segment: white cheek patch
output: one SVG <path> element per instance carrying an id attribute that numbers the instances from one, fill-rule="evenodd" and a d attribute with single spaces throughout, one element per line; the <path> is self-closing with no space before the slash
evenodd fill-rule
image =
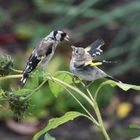
<path id="1" fill-rule="evenodd" d="M 61 37 L 61 34 L 57 33 L 56 36 L 56 40 L 59 41 L 60 41 Z"/>

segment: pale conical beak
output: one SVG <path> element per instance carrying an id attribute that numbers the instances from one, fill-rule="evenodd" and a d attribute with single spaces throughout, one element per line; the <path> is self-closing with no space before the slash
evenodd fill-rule
<path id="1" fill-rule="evenodd" d="M 74 50 L 76 47 L 75 46 L 71 46 L 72 49 Z"/>
<path id="2" fill-rule="evenodd" d="M 69 41 L 69 36 L 67 34 L 65 38 L 64 39 L 64 40 Z"/>

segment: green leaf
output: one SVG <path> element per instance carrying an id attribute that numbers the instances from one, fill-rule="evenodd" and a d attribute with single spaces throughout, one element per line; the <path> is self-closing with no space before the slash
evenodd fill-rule
<path id="1" fill-rule="evenodd" d="M 126 91 L 130 89 L 139 90 L 140 90 L 140 86 L 128 84 L 120 82 L 116 82 L 112 80 L 107 80 L 109 81 L 106 81 L 101 84 L 100 85 L 96 91 L 95 96 L 96 99 L 98 94 L 99 92 L 99 91 L 103 86 L 107 85 L 111 85 L 113 87 L 117 86 L 123 90 Z"/>
<path id="2" fill-rule="evenodd" d="M 70 75 L 71 73 L 64 71 L 59 71 L 55 73 L 54 76 L 55 77 L 63 81 L 64 82 L 68 83 L 69 84 L 73 83 L 72 82 L 72 76 Z M 64 89 L 61 85 L 57 83 L 52 80 L 49 80 L 49 86 L 53 94 L 57 97 L 60 92 L 64 91 Z"/>
<path id="3" fill-rule="evenodd" d="M 33 90 L 31 89 L 23 88 L 21 89 L 11 89 L 11 91 L 7 93 L 17 95 L 20 95 L 18 96 L 22 95 L 26 95 L 30 94 Z"/>
<path id="4" fill-rule="evenodd" d="M 24 88 L 16 90 L 16 93 L 20 95 L 22 95 L 22 93 L 28 93 L 28 94 L 34 90 L 31 89 Z"/>
<path id="5" fill-rule="evenodd" d="M 39 84 L 39 77 L 35 76 L 30 78 L 30 82 L 28 82 L 28 84 L 29 88 L 33 89 L 37 87 Z"/>
<path id="6" fill-rule="evenodd" d="M 134 85 L 123 83 L 119 82 L 121 83 L 117 82 L 110 80 L 109 80 L 101 84 L 105 85 L 108 84 L 109 84 L 114 87 L 117 86 L 123 90 L 126 91 L 130 89 L 139 90 L 140 90 L 140 86 Z"/>
<path id="7" fill-rule="evenodd" d="M 140 129 L 140 126 L 136 124 L 131 124 L 130 123 L 129 128 L 136 129 Z"/>
<path id="8" fill-rule="evenodd" d="M 31 77 L 33 77 L 44 78 L 47 74 L 48 73 L 44 70 L 40 68 L 38 68 L 32 73 Z"/>
<path id="9" fill-rule="evenodd" d="M 42 130 L 35 134 L 35 137 L 34 135 L 33 140 L 38 140 L 40 136 L 49 131 L 67 122 L 76 118 L 80 116 L 84 116 L 85 115 L 79 112 L 70 111 L 72 112 L 67 112 L 64 116 L 57 118 L 56 118 L 49 120 L 49 122 L 47 126 Z"/>
<path id="10" fill-rule="evenodd" d="M 140 136 L 138 137 L 131 140 L 140 140 Z"/>
<path id="11" fill-rule="evenodd" d="M 55 138 L 50 135 L 51 134 L 46 133 L 44 137 L 44 140 L 57 140 Z"/>

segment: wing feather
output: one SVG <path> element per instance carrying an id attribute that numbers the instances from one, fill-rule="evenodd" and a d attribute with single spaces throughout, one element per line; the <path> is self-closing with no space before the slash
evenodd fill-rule
<path id="1" fill-rule="evenodd" d="M 90 45 L 86 48 L 85 47 L 85 51 L 89 53 L 89 54 L 93 56 L 99 55 L 104 51 L 100 48 L 106 43 L 102 40 L 104 39 L 98 39 L 95 41 Z"/>

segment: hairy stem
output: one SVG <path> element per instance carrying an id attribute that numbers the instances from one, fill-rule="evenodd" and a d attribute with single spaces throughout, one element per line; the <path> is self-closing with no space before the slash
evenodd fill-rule
<path id="1" fill-rule="evenodd" d="M 86 95 L 80 90 L 79 89 L 68 84 L 54 77 L 51 77 L 51 79 L 48 75 L 47 78 L 47 80 L 43 81 L 31 94 L 26 97 L 28 99 L 38 90 L 45 84 L 48 79 L 51 80 L 52 80 L 60 84 L 66 88 L 66 87 L 76 92 L 84 98 L 93 108 L 96 114 L 98 121 L 98 122 L 94 119 L 93 119 L 94 117 L 87 112 L 89 116 L 85 115 L 86 116 L 90 119 L 91 118 L 93 123 L 95 123 L 101 130 L 106 140 L 110 140 L 110 139 L 104 127 L 102 118 L 97 104 L 96 99 L 99 91 L 102 87 L 102 86 L 106 85 L 104 83 L 100 85 L 95 94 L 95 98 L 93 98 L 89 90 L 87 88 L 88 95 L 89 93 L 90 98 Z M 18 75 L 11 75 L 0 77 L 0 80 L 4 80 L 8 79 L 19 78 L 23 76 L 20 74 Z M 81 101 L 77 100 L 78 103 L 81 103 L 79 102 Z"/>
<path id="2" fill-rule="evenodd" d="M 4 76 L 0 77 L 0 82 L 1 80 L 14 79 L 19 78 L 23 76 L 20 74 L 18 75 L 12 75 Z"/>
<path id="3" fill-rule="evenodd" d="M 94 108 L 98 121 L 98 122 L 100 126 L 99 126 L 103 134 L 106 139 L 106 140 L 110 140 L 109 135 L 107 133 L 105 128 L 104 127 L 103 121 L 101 115 L 98 105 L 95 99 L 96 98 L 92 98 L 93 104 L 94 104 Z M 91 94 L 89 90 L 90 89 L 86 89 L 89 94 Z M 96 95 L 97 95 L 99 90 L 97 88 Z M 102 84 L 102 86 L 100 88 L 105 85 L 106 84 Z"/>
<path id="4" fill-rule="evenodd" d="M 97 97 L 100 89 L 104 86 L 108 84 L 108 82 L 105 82 L 101 84 L 100 85 L 97 89 L 94 96 L 94 99 L 97 100 Z"/>
<path id="5" fill-rule="evenodd" d="M 99 127 L 101 130 L 106 140 L 110 140 L 110 139 L 107 133 L 105 127 L 104 129 L 103 121 L 101 117 L 101 115 L 97 104 L 95 100 L 91 101 L 89 97 L 88 97 L 82 92 L 77 88 L 74 87 L 60 80 L 53 77 L 52 77 L 54 81 L 58 82 L 67 87 L 75 91 L 79 94 L 84 98 L 85 98 L 85 99 L 93 108 L 94 109 L 98 119 L 100 127 Z M 48 78 L 49 80 L 49 77 Z"/>
<path id="6" fill-rule="evenodd" d="M 25 100 L 29 100 L 31 97 L 32 96 L 36 93 L 34 92 L 36 92 L 49 80 L 46 80 L 44 81 L 34 90 L 27 96 L 26 96 Z"/>
<path id="7" fill-rule="evenodd" d="M 101 130 L 106 140 L 110 140 L 110 138 L 106 131 L 105 127 L 104 126 L 102 118 L 100 112 L 99 108 L 96 102 L 95 103 L 95 112 L 97 116 L 100 127 Z"/>
<path id="8" fill-rule="evenodd" d="M 83 109 L 89 116 L 86 115 L 87 118 L 89 119 L 98 126 L 100 125 L 98 123 L 93 116 L 91 114 L 84 106 L 79 100 L 75 95 L 74 97 L 74 93 L 73 95 L 70 90 L 69 90 L 64 86 L 62 87 L 76 100 Z M 59 84 L 59 83 L 58 82 L 58 84 Z M 61 86 L 62 86 L 62 85 L 61 84 Z"/>
<path id="9" fill-rule="evenodd" d="M 22 73 L 23 71 L 12 68 L 10 68 L 13 72 Z"/>
<path id="10" fill-rule="evenodd" d="M 86 90 L 88 94 L 92 101 L 93 100 L 95 99 L 93 97 L 89 90 L 84 83 L 80 80 L 80 82 Z"/>
<path id="11" fill-rule="evenodd" d="M 87 100 L 89 104 L 93 106 L 92 102 L 89 97 L 82 92 L 77 88 L 70 85 L 54 77 L 52 77 L 52 79 L 49 77 L 47 78 L 50 80 L 52 80 L 53 78 L 53 81 L 58 82 L 67 87 L 73 90 L 74 91 L 75 91 L 79 94 L 84 98 L 86 99 L 86 102 Z"/>

